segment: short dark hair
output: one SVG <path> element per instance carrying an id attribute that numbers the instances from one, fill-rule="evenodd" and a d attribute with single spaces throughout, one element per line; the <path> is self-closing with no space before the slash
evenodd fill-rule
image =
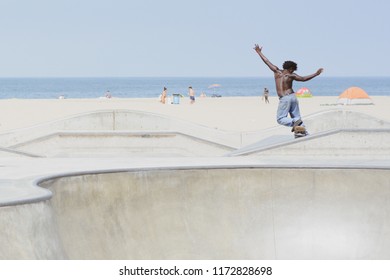
<path id="1" fill-rule="evenodd" d="M 283 64 L 283 69 L 288 69 L 293 68 L 294 71 L 297 70 L 297 64 L 295 62 L 291 61 L 285 61 Z"/>

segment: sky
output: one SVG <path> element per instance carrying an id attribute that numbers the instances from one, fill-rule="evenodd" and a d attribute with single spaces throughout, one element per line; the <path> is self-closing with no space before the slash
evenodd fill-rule
<path id="1" fill-rule="evenodd" d="M 280 67 L 286 59 L 298 62 L 298 75 L 308 75 L 323 67 L 325 76 L 390 76 L 390 21 L 389 17 L 390 5 L 388 0 L 332 0 L 324 1 L 302 0 L 287 1 L 263 0 L 199 0 L 193 1 L 175 0 L 0 0 L 0 77 L 199 77 L 272 77 L 272 73 L 263 63 L 253 49 L 255 42 L 263 47 L 263 52 L 272 63 Z"/>

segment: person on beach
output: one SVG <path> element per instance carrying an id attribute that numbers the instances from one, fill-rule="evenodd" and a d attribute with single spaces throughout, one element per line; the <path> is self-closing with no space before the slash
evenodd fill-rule
<path id="1" fill-rule="evenodd" d="M 308 134 L 301 118 L 298 101 L 294 93 L 293 87 L 293 81 L 298 81 L 303 82 L 308 81 L 319 75 L 323 72 L 323 68 L 318 69 L 315 73 L 307 76 L 300 76 L 294 73 L 297 69 L 297 64 L 292 61 L 285 61 L 283 65 L 283 71 L 274 65 L 266 58 L 262 52 L 262 48 L 256 43 L 254 49 L 263 61 L 274 73 L 277 94 L 280 100 L 277 111 L 277 122 L 282 125 L 292 127 L 292 132 L 294 132 L 296 137 L 306 136 Z"/>
<path id="2" fill-rule="evenodd" d="M 265 103 L 269 103 L 268 96 L 269 98 L 269 92 L 268 88 L 264 88 L 263 97 L 265 101 Z"/>
<path id="3" fill-rule="evenodd" d="M 193 86 L 189 86 L 188 89 L 189 90 L 190 104 L 193 104 L 195 101 L 195 92 L 192 87 Z"/>
<path id="4" fill-rule="evenodd" d="M 112 96 L 109 90 L 107 90 L 105 94 L 105 98 L 109 99 L 113 97 Z"/>
<path id="5" fill-rule="evenodd" d="M 160 96 L 160 102 L 164 104 L 166 103 L 167 93 L 167 88 L 165 87 L 164 86 L 162 94 Z"/>

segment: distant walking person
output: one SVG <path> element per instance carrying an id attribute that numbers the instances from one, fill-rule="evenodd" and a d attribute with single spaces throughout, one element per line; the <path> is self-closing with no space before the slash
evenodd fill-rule
<path id="1" fill-rule="evenodd" d="M 265 101 L 265 103 L 269 103 L 269 98 L 268 100 L 269 95 L 269 91 L 268 88 L 264 88 L 263 96 Z"/>
<path id="2" fill-rule="evenodd" d="M 292 131 L 295 135 L 295 137 L 300 137 L 305 136 L 308 134 L 301 118 L 298 101 L 292 87 L 294 79 L 296 81 L 304 82 L 310 80 L 319 75 L 323 72 L 323 68 L 318 69 L 315 73 L 307 76 L 300 76 L 293 72 L 297 70 L 297 64 L 292 61 L 285 61 L 283 65 L 283 70 L 281 70 L 267 59 L 262 52 L 262 48 L 256 43 L 254 49 L 263 61 L 274 73 L 276 88 L 277 93 L 279 97 L 279 103 L 277 111 L 277 122 L 282 125 L 292 127 Z"/>
<path id="3" fill-rule="evenodd" d="M 167 93 L 167 88 L 165 87 L 164 86 L 163 91 L 160 97 L 160 102 L 164 104 L 166 103 Z"/>
<path id="4" fill-rule="evenodd" d="M 189 92 L 190 102 L 192 105 L 195 101 L 195 92 L 192 87 L 193 86 L 189 86 L 188 88 Z"/>

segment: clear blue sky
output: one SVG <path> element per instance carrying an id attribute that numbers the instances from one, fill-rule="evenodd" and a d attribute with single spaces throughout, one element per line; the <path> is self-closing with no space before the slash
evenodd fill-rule
<path id="1" fill-rule="evenodd" d="M 198 0 L 194 1 L 178 0 L 9 0 L 0 0 L 0 39 L 0 77 L 92 77 L 107 76 L 111 77 L 146 76 L 253 76 L 268 77 L 272 74 L 260 60 L 252 48 L 255 43 L 262 45 L 264 54 L 275 64 L 279 66 L 286 60 L 295 60 L 298 64 L 298 73 L 304 75 L 312 73 L 320 67 L 325 69 L 324 76 L 390 76 L 390 0 L 332 0 L 324 1 L 302 0 L 289 1 L 257 0 Z"/>

